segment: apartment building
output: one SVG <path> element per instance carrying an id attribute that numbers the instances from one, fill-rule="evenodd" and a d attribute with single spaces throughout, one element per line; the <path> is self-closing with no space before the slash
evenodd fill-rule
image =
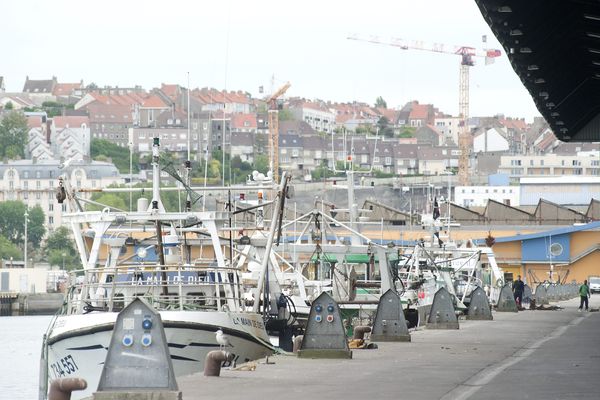
<path id="1" fill-rule="evenodd" d="M 76 161 L 71 162 L 66 169 L 61 168 L 62 164 L 59 160 L 19 160 L 0 163 L 0 201 L 19 200 L 23 202 L 29 207 L 40 206 L 45 214 L 45 223 L 50 231 L 62 224 L 62 211 L 69 211 L 66 203 L 59 205 L 55 197 L 58 184 L 58 177 L 66 174 L 72 187 L 82 189 L 102 188 L 114 184 L 120 184 L 124 183 L 116 167 L 111 163 L 94 161 L 90 162 Z M 80 193 L 80 195 L 91 197 L 91 194 Z"/>

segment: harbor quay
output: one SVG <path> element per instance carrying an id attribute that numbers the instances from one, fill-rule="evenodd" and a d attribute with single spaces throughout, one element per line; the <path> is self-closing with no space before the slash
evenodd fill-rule
<path id="1" fill-rule="evenodd" d="M 579 298 L 551 304 L 561 307 L 556 310 L 527 310 L 516 313 L 494 311 L 492 321 L 460 320 L 459 330 L 430 330 L 423 328 L 411 331 L 411 342 L 379 343 L 377 349 L 353 351 L 353 358 L 343 360 L 298 358 L 291 355 L 276 355 L 236 369 L 223 369 L 219 378 L 202 376 L 202 372 L 177 379 L 184 399 L 273 399 L 283 397 L 287 399 L 444 399 L 598 399 L 598 389 L 594 382 L 600 374 L 600 313 L 594 312 L 600 305 L 600 297 L 591 296 L 590 312 L 578 312 Z"/>

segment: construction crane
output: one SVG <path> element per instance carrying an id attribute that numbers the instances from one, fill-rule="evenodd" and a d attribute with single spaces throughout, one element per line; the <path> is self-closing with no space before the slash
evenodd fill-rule
<path id="1" fill-rule="evenodd" d="M 291 84 L 287 82 L 273 93 L 266 101 L 268 109 L 269 142 L 270 161 L 270 165 L 273 175 L 274 182 L 279 183 L 279 178 L 278 172 L 279 166 L 279 155 L 278 144 L 279 130 L 278 107 L 277 100 L 286 93 Z"/>
<path id="2" fill-rule="evenodd" d="M 464 46 L 451 46 L 439 43 L 433 43 L 429 44 L 422 41 L 412 41 L 396 38 L 392 38 L 388 40 L 382 39 L 377 36 L 361 37 L 357 35 L 351 35 L 347 39 L 392 46 L 405 50 L 419 50 L 447 54 L 460 55 L 459 95 L 459 124 L 460 128 L 458 145 L 460 150 L 459 163 L 459 184 L 465 186 L 469 184 L 469 154 L 472 147 L 472 140 L 468 130 L 469 104 L 469 68 L 475 65 L 474 57 L 485 57 L 485 65 L 492 64 L 501 54 L 500 50 L 492 49 L 478 50 L 472 47 Z M 484 43 L 487 38 L 483 35 Z"/>

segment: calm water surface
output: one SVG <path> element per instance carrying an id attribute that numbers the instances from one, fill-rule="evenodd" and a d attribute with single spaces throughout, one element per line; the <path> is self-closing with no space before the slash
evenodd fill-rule
<path id="1" fill-rule="evenodd" d="M 52 316 L 27 316 L 23 317 L 0 317 L 0 399 L 29 400 L 38 400 L 39 363 L 42 338 L 51 320 Z"/>

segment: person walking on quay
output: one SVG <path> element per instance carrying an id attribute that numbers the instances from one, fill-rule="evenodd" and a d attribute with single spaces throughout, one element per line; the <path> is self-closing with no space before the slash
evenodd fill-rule
<path id="1" fill-rule="evenodd" d="M 515 302 L 516 302 L 518 307 L 521 307 L 523 293 L 525 284 L 524 283 L 521 279 L 521 275 L 518 275 L 517 280 L 513 282 L 512 288 L 513 290 Z"/>
<path id="2" fill-rule="evenodd" d="M 585 303 L 585 310 L 588 311 L 588 300 L 590 293 L 590 292 L 587 279 L 586 281 L 585 279 L 584 282 L 579 288 L 580 301 L 580 305 L 578 309 L 580 313 Z"/>

